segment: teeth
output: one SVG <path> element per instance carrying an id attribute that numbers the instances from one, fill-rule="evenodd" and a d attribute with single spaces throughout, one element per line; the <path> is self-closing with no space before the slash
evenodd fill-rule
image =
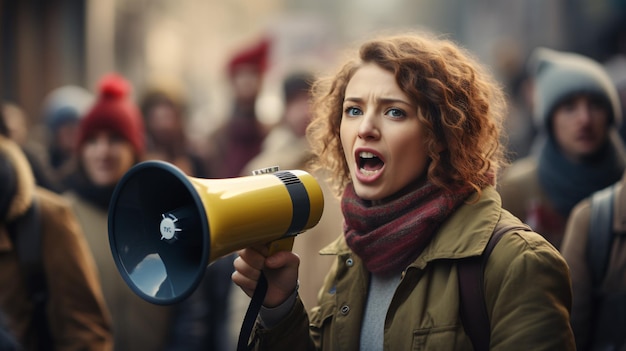
<path id="1" fill-rule="evenodd" d="M 369 152 L 360 152 L 358 157 L 370 159 L 372 158 L 376 158 L 376 157 L 373 153 Z"/>
<path id="2" fill-rule="evenodd" d="M 379 169 L 373 170 L 369 170 L 364 168 L 363 166 L 365 165 L 365 161 L 361 161 L 361 167 L 359 167 L 359 172 L 362 174 L 366 176 L 371 176 L 379 172 L 380 171 Z M 371 152 L 361 151 L 358 155 L 361 160 L 366 160 L 378 159 L 378 156 L 377 156 Z"/>
<path id="3" fill-rule="evenodd" d="M 359 169 L 360 173 L 361 173 L 367 176 L 370 176 L 375 174 L 380 170 L 367 170 L 363 168 L 361 168 Z"/>

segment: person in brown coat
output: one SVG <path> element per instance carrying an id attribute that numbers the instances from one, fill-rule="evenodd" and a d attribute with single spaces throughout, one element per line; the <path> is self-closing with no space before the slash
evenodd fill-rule
<path id="1" fill-rule="evenodd" d="M 60 196 L 36 185 L 27 160 L 17 144 L 4 136 L 0 136 L 0 241 L 0 310 L 5 316 L 8 330 L 25 350 L 44 350 L 50 348 L 56 350 L 112 350 L 111 320 L 103 297 L 95 263 L 77 220 L 68 203 Z M 39 261 L 44 283 L 46 299 L 41 318 L 33 318 L 35 308 L 26 282 L 33 282 L 25 276 L 26 264 Z M 30 215 L 39 219 L 40 252 L 36 252 L 36 246 L 25 248 L 19 236 L 29 234 L 22 230 L 16 230 L 12 224 Z M 45 332 L 50 339 L 44 342 L 39 337 L 35 325 L 47 325 Z M 25 251 L 35 257 L 35 261 L 25 261 Z M 37 209 L 36 215 L 31 213 L 33 207 Z"/>
<path id="2" fill-rule="evenodd" d="M 577 350 L 597 350 L 591 345 L 599 345 L 610 340 L 611 333 L 621 339 L 621 349 L 618 340 L 613 341 L 619 344 L 601 349 L 623 350 L 625 340 L 623 331 L 626 299 L 626 192 L 624 185 L 626 181 L 626 172 L 620 181 L 582 201 L 574 207 L 567 224 L 561 252 L 569 265 L 572 279 L 573 299 L 571 321 L 577 344 Z M 599 245 L 590 241 L 602 240 L 600 235 L 609 235 L 610 240 L 604 251 L 606 255 L 599 255 L 600 262 L 604 261 L 606 265 L 603 274 L 597 274 L 593 267 L 596 261 L 595 255 L 590 255 L 589 247 Z M 598 207 L 602 211 L 613 214 L 598 218 L 598 223 L 592 225 L 592 201 L 599 195 L 609 194 L 609 190 L 613 192 L 613 197 L 607 197 L 607 204 L 610 208 Z M 602 307 L 602 300 L 611 301 L 605 304 L 612 311 L 608 313 L 610 322 L 608 327 L 600 322 Z M 603 227 L 610 233 L 601 233 Z M 610 222 L 602 223 L 603 219 Z"/>

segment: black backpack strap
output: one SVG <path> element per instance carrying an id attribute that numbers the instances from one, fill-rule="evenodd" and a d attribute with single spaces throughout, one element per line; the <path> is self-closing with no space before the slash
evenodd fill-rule
<path id="1" fill-rule="evenodd" d="M 485 300 L 483 272 L 489 256 L 496 245 L 505 233 L 515 230 L 523 230 L 527 231 L 531 230 L 528 226 L 521 224 L 501 225 L 499 221 L 482 255 L 467 258 L 459 261 L 457 265 L 458 273 L 460 296 L 460 315 L 462 324 L 473 345 L 475 351 L 489 350 L 490 344 L 490 336 L 491 328 Z"/>
<path id="2" fill-rule="evenodd" d="M 46 310 L 47 295 L 47 282 L 43 265 L 42 256 L 42 234 L 40 210 L 37 201 L 33 200 L 32 205 L 26 213 L 10 223 L 7 224 L 7 228 L 14 243 L 19 260 L 20 268 L 22 272 L 34 307 L 33 312 L 32 321 L 34 329 L 38 337 L 39 350 L 49 350 L 52 346 L 52 340 L 49 332 L 48 321 Z"/>
<path id="3" fill-rule="evenodd" d="M 591 197 L 590 225 L 588 233 L 587 248 L 586 254 L 592 277 L 593 287 L 599 287 L 603 281 L 606 271 L 610 256 L 610 252 L 613 240 L 613 232 L 612 228 L 613 218 L 613 207 L 616 185 L 614 185 L 594 193 Z"/>

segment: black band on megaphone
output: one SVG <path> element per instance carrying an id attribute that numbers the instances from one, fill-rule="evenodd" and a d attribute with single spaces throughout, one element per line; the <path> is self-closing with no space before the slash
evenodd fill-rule
<path id="1" fill-rule="evenodd" d="M 285 171 L 281 171 L 273 174 L 277 177 L 284 183 L 292 201 L 292 205 L 293 213 L 290 225 L 285 234 L 284 237 L 295 236 L 303 231 L 309 219 L 310 213 L 310 200 L 306 188 L 299 178 L 291 172 Z"/>

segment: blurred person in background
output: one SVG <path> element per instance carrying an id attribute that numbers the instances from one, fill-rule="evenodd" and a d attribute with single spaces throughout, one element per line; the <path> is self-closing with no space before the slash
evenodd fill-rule
<path id="1" fill-rule="evenodd" d="M 269 60 L 270 42 L 267 38 L 263 38 L 259 42 L 236 53 L 232 56 L 227 65 L 228 78 L 233 96 L 231 111 L 224 122 L 213 131 L 200 151 L 204 155 L 206 167 L 210 178 L 228 178 L 251 174 L 243 174 L 244 168 L 247 163 L 261 152 L 263 142 L 270 128 L 259 121 L 256 111 L 256 104 L 262 88 Z M 246 306 L 242 299 L 232 298 L 232 263 L 236 255 L 231 254 L 215 261 L 211 266 L 224 267 L 229 271 L 227 277 L 223 274 L 224 270 L 216 268 L 213 278 L 222 283 L 226 277 L 228 281 L 207 289 L 201 285 L 197 294 L 202 294 L 203 290 L 206 297 L 216 293 L 220 295 L 226 293 L 229 297 L 227 301 L 223 301 L 222 305 L 232 324 L 224 323 L 229 331 L 228 342 L 235 340 L 239 330 L 238 315 L 244 316 Z M 224 290 L 215 290 L 219 287 Z M 222 309 L 216 312 L 223 313 Z"/>
<path id="2" fill-rule="evenodd" d="M 526 66 L 527 59 L 523 54 L 519 43 L 509 38 L 503 38 L 496 43 L 494 52 L 495 64 L 496 69 L 503 82 L 508 102 L 509 110 L 507 117 L 504 122 L 502 141 L 507 150 L 507 158 L 511 161 L 528 156 L 536 134 L 532 113 L 532 76 Z"/>
<path id="3" fill-rule="evenodd" d="M 592 193 L 618 181 L 625 169 L 624 148 L 616 130 L 622 117 L 616 88 L 601 65 L 589 58 L 573 53 L 558 52 L 547 48 L 537 48 L 531 56 L 529 63 L 534 74 L 534 116 L 539 132 L 535 145 L 537 153 L 517 161 L 504 171 L 499 187 L 503 206 L 549 240 L 556 248 L 560 247 L 567 219 L 573 207 L 580 201 Z"/>
<path id="4" fill-rule="evenodd" d="M 537 133 L 532 112 L 532 78 L 526 69 L 520 69 L 520 72 L 511 79 L 510 83 L 509 114 L 505 121 L 505 128 L 506 134 L 504 138 L 509 160 L 514 161 L 526 157 L 531 153 L 533 142 Z"/>
<path id="5" fill-rule="evenodd" d="M 258 120 L 256 112 L 256 102 L 263 86 L 264 75 L 267 69 L 270 44 L 268 39 L 264 38 L 258 43 L 235 54 L 228 63 L 228 76 L 234 98 L 232 105 L 232 111 L 223 125 L 219 126 L 210 136 L 208 140 L 207 153 L 208 170 L 212 178 L 222 178 L 235 177 L 241 175 L 245 165 L 261 151 L 261 146 L 268 132 L 269 128 Z"/>
<path id="6" fill-rule="evenodd" d="M 130 100 L 130 83 L 123 77 L 114 73 L 102 76 L 96 101 L 80 120 L 76 144 L 77 160 L 77 170 L 69 176 L 67 184 L 69 188 L 64 195 L 70 202 L 79 220 L 95 259 L 100 276 L 105 299 L 111 312 L 116 350 L 164 350 L 170 334 L 171 322 L 171 306 L 157 306 L 142 299 L 130 289 L 120 275 L 111 253 L 108 232 L 108 207 L 115 187 L 124 174 L 134 165 L 143 160 L 145 149 L 145 135 L 143 121 L 138 107 Z"/>
<path id="7" fill-rule="evenodd" d="M 8 137 L 18 144 L 29 162 L 36 184 L 42 187 L 55 192 L 59 192 L 61 188 L 61 182 L 56 178 L 53 170 L 49 165 L 44 145 L 32 140 L 25 111 L 16 104 L 5 102 L 2 106 L 2 114 L 3 122 L 6 126 L 8 131 Z"/>
<path id="8" fill-rule="evenodd" d="M 92 105 L 94 97 L 89 91 L 81 87 L 73 85 L 64 85 L 51 90 L 45 97 L 42 104 L 42 116 L 44 129 L 43 133 L 45 137 L 47 150 L 47 161 L 53 171 L 53 176 L 61 191 L 67 189 L 62 182 L 75 167 L 75 150 L 79 123 L 80 119 L 85 113 L 88 107 Z"/>
<path id="9" fill-rule="evenodd" d="M 68 179 L 69 190 L 65 194 L 72 204 L 92 250 L 101 276 L 104 296 L 111 311 L 116 350 L 188 350 L 205 350 L 221 343 L 227 333 L 220 333 L 220 323 L 224 324 L 225 313 L 219 312 L 225 303 L 225 294 L 208 298 L 196 293 L 182 302 L 168 306 L 155 305 L 142 299 L 130 289 L 120 275 L 111 253 L 108 232 L 108 208 L 116 185 L 131 167 L 145 159 L 145 136 L 144 121 L 139 108 L 130 98 L 131 85 L 124 77 L 113 73 L 101 78 L 97 100 L 80 120 L 77 138 L 77 169 Z M 230 285 L 231 264 L 228 270 L 222 269 L 218 265 L 207 270 L 207 276 L 199 287 L 205 288 L 214 282 L 216 291 Z M 212 278 L 216 271 L 224 272 L 219 286 Z"/>
<path id="10" fill-rule="evenodd" d="M 282 89 L 284 104 L 284 110 L 281 120 L 270 132 L 264 142 L 261 153 L 246 165 L 244 173 L 249 175 L 254 170 L 278 165 L 281 170 L 301 169 L 312 173 L 322 188 L 324 195 L 324 211 L 319 223 L 294 241 L 293 251 L 299 255 L 302 263 L 299 268 L 300 284 L 299 293 L 306 306 L 315 306 L 317 302 L 317 295 L 322 285 L 326 273 L 334 261 L 332 256 L 320 255 L 319 251 L 326 246 L 336 238 L 336 234 L 341 228 L 343 219 L 341 215 L 338 198 L 327 183 L 328 174 L 320 170 L 312 170 L 310 163 L 313 155 L 305 134 L 312 117 L 311 94 L 310 90 L 314 77 L 310 72 L 297 71 L 284 78 Z M 236 293 L 243 294 L 237 288 Z"/>
<path id="11" fill-rule="evenodd" d="M 8 131 L 4 118 L 0 118 L 0 205 L 0 295 L 0 311 L 5 317 L 1 326 L 5 324 L 7 329 L 21 345 L 21 350 L 94 350 L 112 350 L 113 341 L 110 316 L 103 296 L 96 266 L 78 221 L 68 203 L 59 195 L 36 185 L 28 161 L 18 145 L 7 137 Z"/>
<path id="12" fill-rule="evenodd" d="M 626 345 L 626 275 L 626 188 L 626 173 L 624 173 L 621 180 L 615 184 L 592 194 L 574 207 L 567 223 L 561 251 L 569 266 L 572 279 L 573 299 L 571 319 L 572 328 L 576 337 L 577 351 L 596 350 L 623 350 Z"/>
<path id="13" fill-rule="evenodd" d="M 229 324 L 228 305 L 231 282 L 232 261 L 226 259 L 213 262 L 207 269 L 204 278 L 194 292 L 184 301 L 173 306 L 171 324 L 172 336 L 166 349 L 170 351 L 178 350 L 182 351 L 227 350 L 231 349 L 228 328 Z M 141 99 L 140 105 L 146 129 L 146 149 L 145 160 L 160 160 L 171 163 L 181 169 L 188 177 L 207 178 L 209 174 L 201 157 L 195 153 L 189 144 L 186 132 L 186 118 L 187 108 L 184 97 L 171 87 L 154 85 L 148 88 Z"/>
<path id="14" fill-rule="evenodd" d="M 186 133 L 187 121 L 187 108 L 184 97 L 179 93 L 170 88 L 162 86 L 150 86 L 142 97 L 140 105 L 146 128 L 146 152 L 145 159 L 158 159 L 174 164 L 189 176 L 205 178 L 209 175 L 200 156 L 195 154 L 190 147 Z"/>

